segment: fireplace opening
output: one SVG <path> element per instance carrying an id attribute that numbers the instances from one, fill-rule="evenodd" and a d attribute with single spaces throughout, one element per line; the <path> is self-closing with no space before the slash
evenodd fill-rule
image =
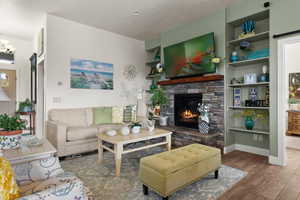
<path id="1" fill-rule="evenodd" d="M 198 93 L 194 94 L 175 94 L 174 97 L 174 111 L 175 117 L 174 115 L 175 121 L 175 126 L 181 126 L 189 128 L 198 129 L 198 119 L 199 113 L 197 109 L 199 103 L 202 103 L 202 95 L 201 93 Z"/>

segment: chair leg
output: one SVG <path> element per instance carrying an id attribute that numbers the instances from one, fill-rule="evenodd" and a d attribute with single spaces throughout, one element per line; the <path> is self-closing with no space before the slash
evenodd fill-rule
<path id="1" fill-rule="evenodd" d="M 168 200 L 169 199 L 168 196 L 167 197 L 163 197 L 162 200 Z"/>
<path id="2" fill-rule="evenodd" d="M 143 184 L 143 191 L 144 195 L 148 195 L 149 191 L 148 193 L 148 187 L 147 186 Z"/>
<path id="3" fill-rule="evenodd" d="M 217 169 L 215 172 L 215 179 L 219 179 L 218 178 L 219 171 Z"/>

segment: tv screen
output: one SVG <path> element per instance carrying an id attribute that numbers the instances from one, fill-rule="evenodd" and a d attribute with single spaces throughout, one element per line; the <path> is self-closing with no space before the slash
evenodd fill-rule
<path id="1" fill-rule="evenodd" d="M 211 73 L 215 73 L 216 69 L 215 64 L 211 62 L 212 58 L 215 56 L 214 39 L 214 33 L 210 33 L 184 42 L 173 45 L 164 48 L 164 62 L 165 66 L 166 74 L 168 78 L 173 78 L 190 76 L 201 75 Z"/>

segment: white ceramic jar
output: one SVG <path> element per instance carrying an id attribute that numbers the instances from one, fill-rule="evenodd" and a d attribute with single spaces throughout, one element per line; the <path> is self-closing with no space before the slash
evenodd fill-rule
<path id="1" fill-rule="evenodd" d="M 126 126 L 125 126 L 121 128 L 121 134 L 125 136 L 129 135 L 130 133 L 130 129 Z"/>

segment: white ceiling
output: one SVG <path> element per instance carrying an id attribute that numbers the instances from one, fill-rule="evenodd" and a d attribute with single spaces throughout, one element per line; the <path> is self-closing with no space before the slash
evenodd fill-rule
<path id="1" fill-rule="evenodd" d="M 15 36 L 26 39 L 31 39 L 41 23 L 42 17 L 44 13 L 48 13 L 82 23 L 138 39 L 143 40 L 158 37 L 159 33 L 167 30 L 177 25 L 196 20 L 206 15 L 226 6 L 236 0 L 0 0 L 0 33 Z M 141 12 L 137 17 L 132 13 L 136 11 Z"/>

